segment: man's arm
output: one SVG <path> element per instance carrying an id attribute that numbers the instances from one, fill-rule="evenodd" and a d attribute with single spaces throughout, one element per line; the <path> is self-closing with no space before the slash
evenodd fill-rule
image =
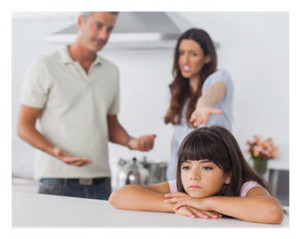
<path id="1" fill-rule="evenodd" d="M 34 147 L 51 155 L 57 158 L 65 163 L 77 166 L 83 166 L 92 162 L 86 158 L 74 157 L 69 153 L 62 149 L 58 147 L 56 147 L 43 136 L 36 128 L 36 122 L 43 110 L 39 108 L 30 107 L 25 105 L 21 105 L 20 110 L 18 124 L 18 133 L 19 137 Z"/>
<path id="2" fill-rule="evenodd" d="M 108 125 L 109 131 L 109 140 L 110 142 L 126 146 L 130 149 L 144 151 L 148 151 L 152 149 L 154 144 L 155 135 L 149 135 L 141 136 L 137 138 L 134 138 L 129 135 L 119 122 L 117 116 L 118 115 L 108 115 L 107 118 Z"/>
<path id="3" fill-rule="evenodd" d="M 54 147 L 36 128 L 36 122 L 42 112 L 42 110 L 43 109 L 30 107 L 25 105 L 21 105 L 20 110 L 18 122 L 18 133 L 19 137 L 34 147 L 47 153 L 55 157 L 54 152 Z"/>

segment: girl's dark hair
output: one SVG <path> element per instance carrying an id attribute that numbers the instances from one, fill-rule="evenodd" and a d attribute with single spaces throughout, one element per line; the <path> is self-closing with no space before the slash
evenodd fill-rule
<path id="1" fill-rule="evenodd" d="M 192 28 L 183 33 L 178 40 L 176 46 L 174 54 L 173 70 L 172 71 L 174 79 L 172 83 L 169 86 L 171 93 L 171 100 L 169 108 L 164 118 L 164 123 L 171 123 L 175 125 L 181 123 L 182 113 L 183 106 L 188 98 L 191 98 L 188 105 L 186 114 L 186 118 L 189 119 L 196 106 L 196 102 L 201 95 L 201 90 L 204 82 L 207 77 L 211 74 L 216 71 L 217 67 L 217 57 L 215 48 L 214 44 L 212 40 L 207 32 L 201 29 Z M 179 57 L 179 48 L 181 41 L 186 40 L 193 40 L 199 44 L 205 55 L 210 57 L 210 62 L 204 65 L 200 73 L 200 77 L 198 87 L 196 94 L 192 95 L 189 84 L 189 80 L 183 77 L 180 70 L 178 61 Z"/>
<path id="2" fill-rule="evenodd" d="M 207 159 L 211 161 L 224 171 L 224 173 L 231 176 L 231 182 L 223 187 L 216 195 L 229 196 L 239 196 L 243 184 L 247 181 L 251 180 L 256 181 L 270 192 L 266 181 L 259 177 L 252 168 L 248 165 L 236 140 L 232 134 L 225 128 L 218 126 L 212 126 L 210 127 L 202 127 L 191 132 L 183 141 L 178 151 L 177 178 L 177 187 L 179 192 L 185 192 L 181 179 L 181 165 L 186 160 L 196 160 Z"/>

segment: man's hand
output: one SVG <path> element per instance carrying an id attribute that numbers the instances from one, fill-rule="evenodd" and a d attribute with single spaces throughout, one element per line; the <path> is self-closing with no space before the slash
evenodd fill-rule
<path id="1" fill-rule="evenodd" d="M 152 149 L 154 144 L 154 140 L 156 136 L 157 135 L 145 135 L 147 136 L 142 136 L 137 138 L 133 138 L 129 140 L 128 144 L 127 144 L 129 149 L 143 151 L 148 151 Z"/>
<path id="2" fill-rule="evenodd" d="M 199 107 L 201 108 L 196 108 L 194 112 L 193 112 L 191 116 L 190 121 L 192 123 L 193 127 L 197 128 L 197 127 L 201 125 L 205 125 L 208 121 L 210 116 L 213 114 L 222 114 L 223 112 L 222 110 L 218 109 L 216 109 L 208 107 Z"/>
<path id="3" fill-rule="evenodd" d="M 58 147 L 54 147 L 53 152 L 56 158 L 57 158 L 63 162 L 70 165 L 77 166 L 83 166 L 92 163 L 92 161 L 87 158 L 82 158 L 73 156 L 68 152 Z"/>

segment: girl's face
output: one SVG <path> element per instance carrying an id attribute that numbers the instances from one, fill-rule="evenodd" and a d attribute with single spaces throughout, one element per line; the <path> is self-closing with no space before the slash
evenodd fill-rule
<path id="1" fill-rule="evenodd" d="M 186 78 L 190 78 L 199 77 L 202 67 L 210 61 L 210 57 L 209 56 L 205 56 L 203 51 L 199 44 L 195 41 L 190 39 L 185 39 L 180 42 L 179 47 L 179 56 L 178 61 L 180 69 L 182 76 Z"/>
<path id="2" fill-rule="evenodd" d="M 190 196 L 200 198 L 211 196 L 217 194 L 225 184 L 229 184 L 231 179 L 230 180 L 230 176 L 226 175 L 216 164 L 208 160 L 205 159 L 197 161 L 193 160 L 189 160 L 185 161 L 181 164 L 181 178 L 183 186 L 185 190 Z"/>

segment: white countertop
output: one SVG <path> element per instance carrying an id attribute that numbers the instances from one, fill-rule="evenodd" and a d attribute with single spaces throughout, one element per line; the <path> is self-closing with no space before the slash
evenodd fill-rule
<path id="1" fill-rule="evenodd" d="M 146 212 L 114 209 L 107 201 L 101 200 L 83 199 L 79 198 L 45 195 L 33 193 L 12 192 L 12 226 L 15 227 L 161 227 L 177 227 L 226 228 L 287 228 L 289 225 L 289 217 L 285 216 L 283 223 L 279 225 L 252 223 L 230 218 L 215 219 L 194 219 L 170 213 Z"/>

